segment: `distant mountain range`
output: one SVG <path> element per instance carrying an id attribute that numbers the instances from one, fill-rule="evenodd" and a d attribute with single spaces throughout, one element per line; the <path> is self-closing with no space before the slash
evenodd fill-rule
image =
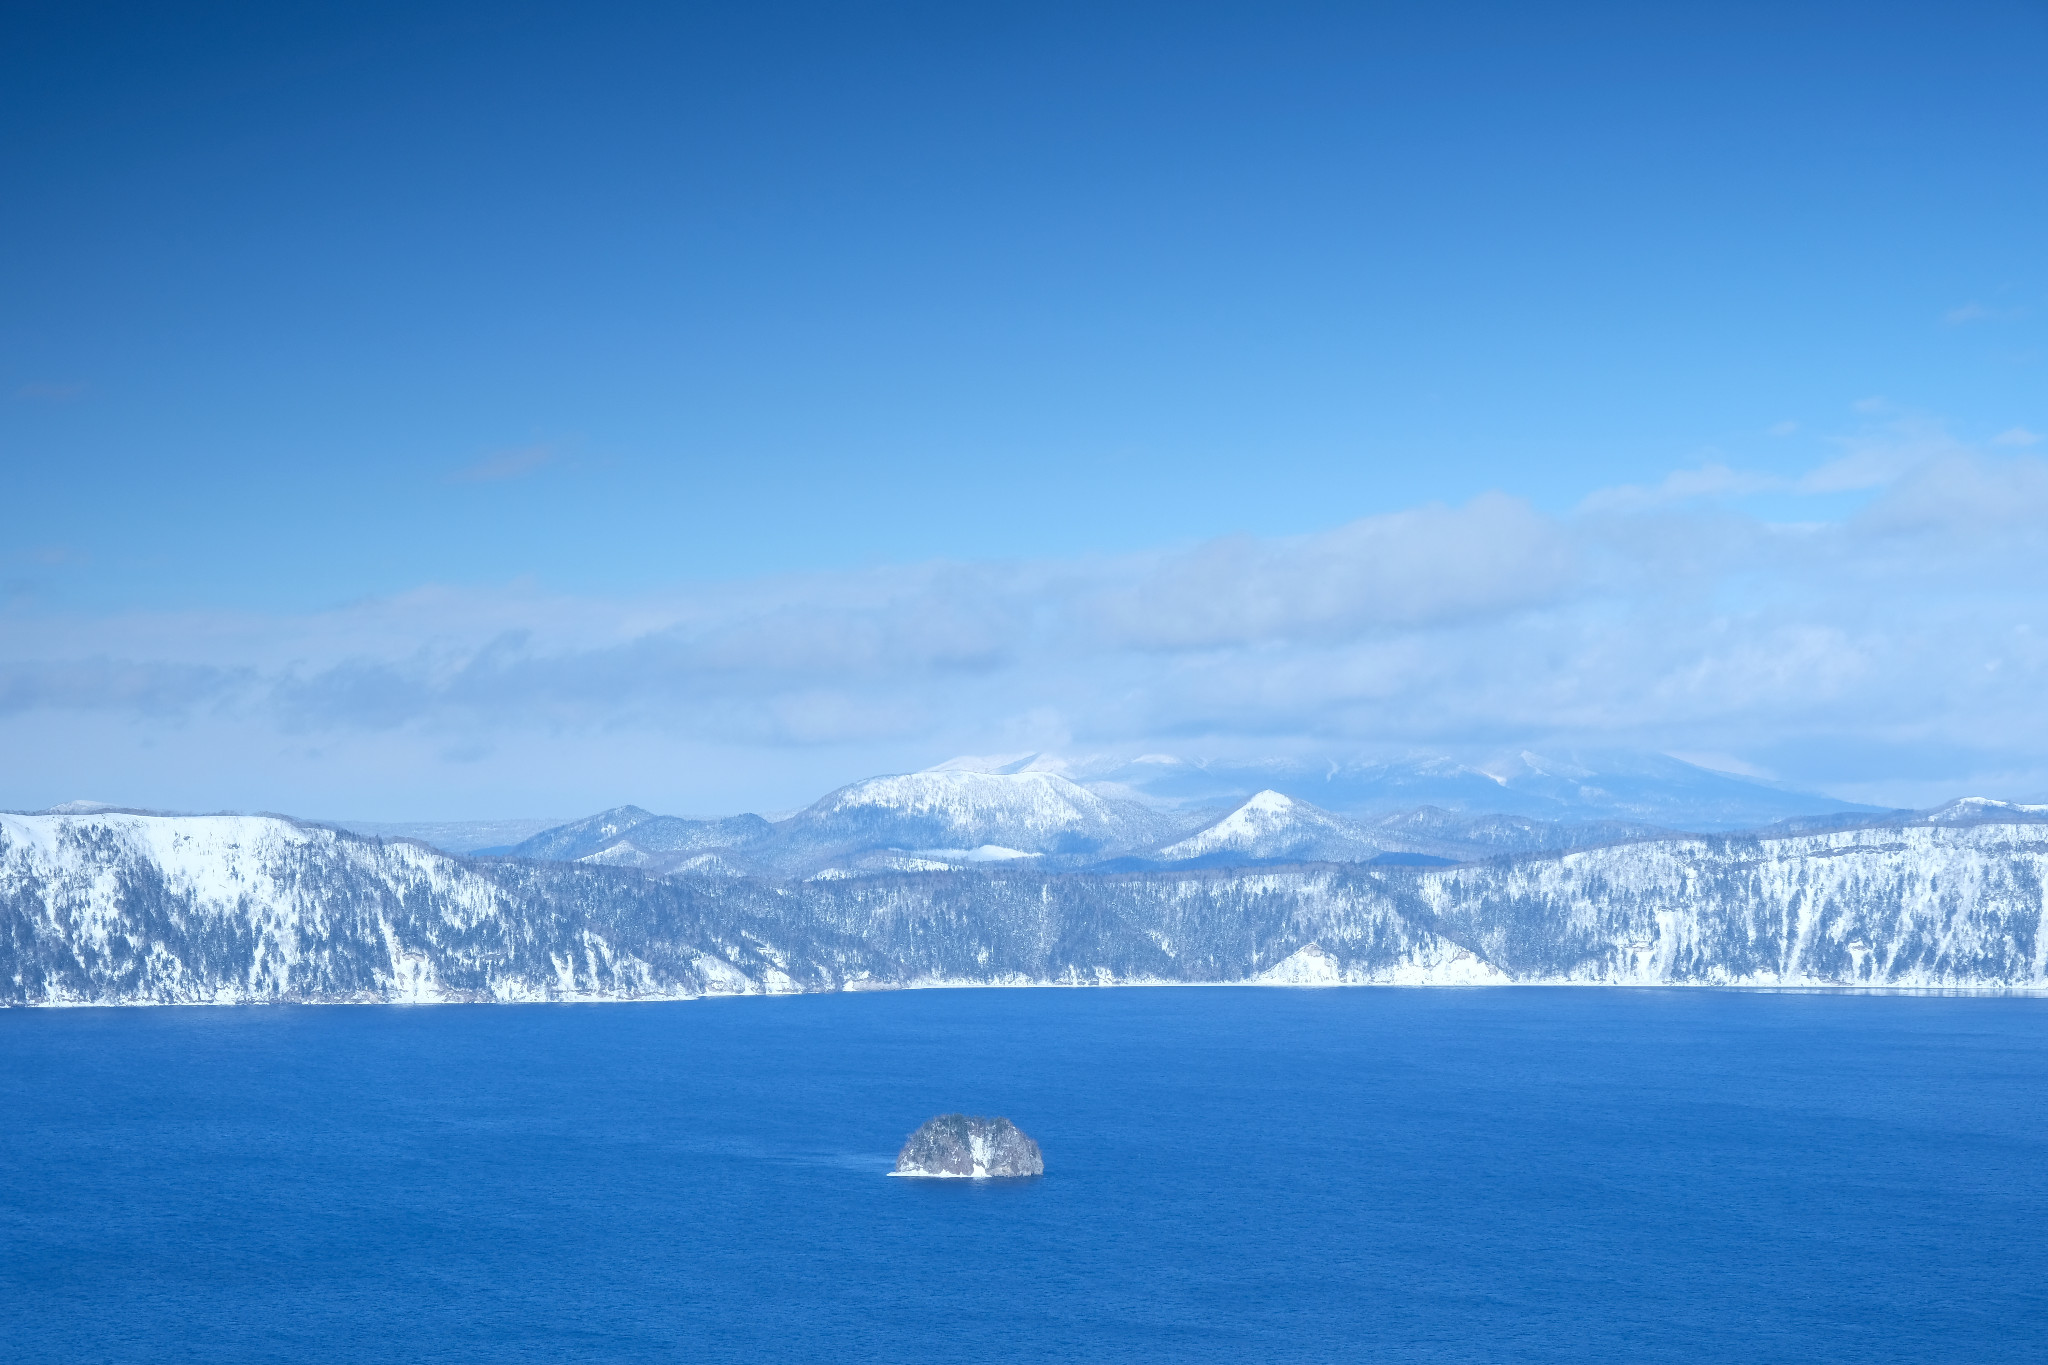
<path id="1" fill-rule="evenodd" d="M 678 867 L 680 856 L 752 848 L 752 858 L 720 856 L 707 862 L 763 871 L 937 849 L 948 867 L 986 846 L 985 860 L 1008 850 L 1074 859 L 1153 855 L 1160 845 L 1184 839 L 1268 791 L 1313 810 L 1352 819 L 1344 846 L 1349 852 L 1361 828 L 1377 831 L 1387 854 L 1457 857 L 1574 846 L 1663 831 L 1722 832 L 1761 827 L 1794 818 L 1876 813 L 1880 809 L 1698 767 L 1667 756 L 1620 752 L 1554 757 L 1522 751 L 1477 766 L 1441 756 L 1372 763 L 1331 760 L 1191 760 L 1163 755 L 1109 759 L 1030 754 L 954 759 L 924 772 L 852 783 L 774 827 L 754 815 L 708 820 L 661 816 L 627 805 L 574 822 L 516 821 L 422 824 L 330 822 L 359 833 L 418 839 L 448 851 L 575 859 L 596 856 L 624 841 L 614 858 L 641 866 Z"/>
<path id="2" fill-rule="evenodd" d="M 1156 754 L 1129 761 L 1067 761 L 1030 756 L 1021 771 L 1043 762 L 1098 790 L 1113 788 L 1162 804 L 1188 806 L 1238 803 L 1260 790 L 1272 790 L 1329 811 L 1353 815 L 1387 814 L 1425 806 L 1462 814 L 1517 816 L 1552 822 L 1621 822 L 1701 833 L 1760 827 L 1785 818 L 1877 809 L 1705 768 L 1663 755 L 1617 752 L 1548 757 L 1523 750 L 1478 766 L 1439 756 L 1388 762 L 1282 759 L 1248 761 L 1188 760 Z"/>
<path id="3" fill-rule="evenodd" d="M 499 852 L 511 857 L 604 862 L 662 872 L 693 871 L 730 875 L 841 876 L 872 872 L 933 871 L 997 861 L 1041 858 L 1063 867 L 1080 866 L 1166 839 L 1186 821 L 1133 800 L 1105 798 L 1055 774 L 943 771 L 868 779 L 837 790 L 796 815 L 775 823 L 750 815 L 714 820 L 686 820 L 624 806 L 553 829 Z"/>
<path id="4" fill-rule="evenodd" d="M 925 771 L 856 781 L 781 821 L 750 815 L 694 820 L 623 806 L 494 845 L 477 842 L 467 828 L 348 825 L 357 832 L 418 837 L 447 851 L 630 867 L 656 874 L 825 878 L 935 871 L 1029 859 L 1050 870 L 1128 871 L 1161 866 L 1225 867 L 1309 860 L 1433 864 L 1764 825 L 1789 819 L 1834 820 L 1875 813 L 1869 808 L 1734 777 L 1659 756 L 1609 756 L 1601 768 L 1524 753 L 1482 769 L 1434 757 L 1400 764 L 1196 763 L 1157 755 L 1129 761 L 1069 761 L 1036 754 L 954 760 Z"/>
<path id="5" fill-rule="evenodd" d="M 418 840 L 448 852 L 467 853 L 486 848 L 511 846 L 564 823 L 560 818 L 523 818 L 481 821 L 397 822 L 344 820 L 329 822 L 356 833 L 382 838 L 405 838 Z"/>

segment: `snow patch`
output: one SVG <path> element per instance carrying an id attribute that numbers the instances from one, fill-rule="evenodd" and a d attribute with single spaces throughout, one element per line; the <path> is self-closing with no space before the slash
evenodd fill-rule
<path id="1" fill-rule="evenodd" d="M 1343 970 L 1337 959 L 1323 950 L 1318 944 L 1309 943 L 1254 978 L 1260 984 L 1304 986 L 1333 986 L 1343 983 Z"/>
<path id="2" fill-rule="evenodd" d="M 992 844 L 984 844 L 971 849 L 933 849 L 916 851 L 915 856 L 928 859 L 943 860 L 950 862 L 980 863 L 1035 858 L 1043 855 Z"/>

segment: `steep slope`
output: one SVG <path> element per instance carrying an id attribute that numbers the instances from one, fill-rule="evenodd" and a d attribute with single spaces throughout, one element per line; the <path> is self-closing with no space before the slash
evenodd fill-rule
<path id="1" fill-rule="evenodd" d="M 274 1001 L 636 999 L 746 992 L 968 984 L 1262 981 L 1281 984 L 1534 982 L 2048 988 L 2048 824 L 2038 819 L 1931 820 L 1770 837 L 1683 837 L 1438 869 L 1329 864 L 1117 874 L 1056 873 L 1025 859 L 965 871 L 798 882 L 648 875 L 598 864 L 459 859 L 412 843 L 385 843 L 272 817 L 0 816 L 0 999 L 16 1004 Z"/>
<path id="2" fill-rule="evenodd" d="M 710 994 L 879 988 L 919 984 L 1246 980 L 1299 948 L 1295 925 L 1312 921 L 1346 937 L 1350 971 L 1388 980 L 1470 979 L 1473 954 L 1404 919 L 1372 883 L 1343 884 L 1327 872 L 1243 880 L 1198 873 L 1175 879 L 1057 876 L 1006 870 L 779 885 L 746 880 L 658 879 L 595 864 L 463 860 L 411 843 L 387 844 L 272 817 L 0 817 L 0 999 L 12 1004 L 465 1001 L 685 998 Z"/>
<path id="3" fill-rule="evenodd" d="M 0 816 L 0 996 L 17 1003 L 164 1003 L 287 1000 L 495 1000 L 688 996 L 779 985 L 775 962 L 758 951 L 759 926 L 744 908 L 727 907 L 708 920 L 688 893 L 628 872 L 575 864 L 541 865 L 465 860 L 409 842 L 387 843 L 274 817 L 181 817 L 111 814 L 73 818 Z"/>
<path id="4" fill-rule="evenodd" d="M 1785 837 L 1688 838 L 1636 843 L 1555 856 L 1447 869 L 1417 880 L 1415 911 L 1516 979 L 1600 982 L 1691 982 L 1719 984 L 1948 986 L 2048 984 L 2048 923 L 2044 923 L 2044 882 L 2048 882 L 2048 824 L 1917 822 Z"/>

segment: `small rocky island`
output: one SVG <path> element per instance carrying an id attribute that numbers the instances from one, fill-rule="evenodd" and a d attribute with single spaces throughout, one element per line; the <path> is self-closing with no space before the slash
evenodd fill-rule
<path id="1" fill-rule="evenodd" d="M 894 1176 L 987 1178 L 1039 1176 L 1045 1169 L 1039 1145 L 1003 1116 L 992 1119 L 955 1113 L 933 1117 L 912 1134 L 898 1155 Z"/>

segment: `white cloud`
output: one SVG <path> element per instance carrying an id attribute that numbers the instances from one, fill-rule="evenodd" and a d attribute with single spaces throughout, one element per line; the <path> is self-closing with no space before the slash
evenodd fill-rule
<path id="1" fill-rule="evenodd" d="M 1747 778 L 1769 781 L 1776 779 L 1776 774 L 1770 770 L 1732 755 L 1723 753 L 1694 751 L 1690 752 L 1672 752 L 1669 756 L 1699 767 Z"/>
<path id="2" fill-rule="evenodd" d="M 1785 488 L 1788 482 L 1779 477 L 1733 469 L 1723 464 L 1709 463 L 1693 469 L 1674 471 L 1655 486 L 1625 485 L 1596 491 L 1582 502 L 1580 510 L 1592 513 L 1631 513 L 1702 498 L 1742 496 Z"/>
<path id="3" fill-rule="evenodd" d="M 2014 530 L 2031 539 L 2048 526 L 2048 463 L 2033 457 L 1988 458 L 1960 451 L 1922 464 L 1898 481 L 1857 518 L 1857 526 L 1875 532 L 1892 533 L 1937 531 L 1950 536 L 1969 536 L 2004 541 Z M 2014 571 L 2028 571 L 2016 562 Z"/>
<path id="4" fill-rule="evenodd" d="M 1890 415 L 1893 409 L 1881 403 L 1857 405 L 1858 409 L 1872 415 L 1886 415 L 1889 419 L 1868 430 L 1835 443 L 1844 453 L 1797 480 L 1795 487 L 1800 493 L 1823 494 L 1866 491 L 1881 488 L 1930 461 L 1962 452 L 1966 447 L 1938 423 L 1916 415 Z"/>
<path id="5" fill-rule="evenodd" d="M 496 591 L 431 588 L 298 617 L 194 612 L 79 619 L 13 614 L 0 638 L 0 737 L 11 757 L 0 804 L 38 804 L 90 787 L 122 802 L 280 807 L 370 817 L 395 788 L 436 794 L 403 814 L 563 813 L 627 798 L 688 809 L 791 804 L 846 778 L 964 753 L 1067 747 L 1253 752 L 1578 742 L 1704 754 L 1815 783 L 1849 770 L 1841 754 L 1889 754 L 1904 773 L 2048 771 L 2048 585 L 2033 568 L 2048 554 L 2048 462 L 1967 450 L 1934 428 L 1889 429 L 1847 453 L 1887 472 L 1870 499 L 1842 519 L 1774 525 L 1712 500 L 1763 486 L 1760 478 L 1710 464 L 1559 518 L 1497 493 L 1458 507 L 1428 506 L 1288 539 L 1233 538 L 1151 555 L 1018 563 L 932 564 L 699 585 L 632 600 L 571 597 L 519 583 Z"/>
<path id="6" fill-rule="evenodd" d="M 1361 520 L 1316 536 L 1264 542 L 1247 537 L 1223 539 L 1156 560 L 1127 583 L 1112 579 L 1083 593 L 1083 610 L 1107 642 L 1145 649 L 1217 648 L 1352 637 L 1389 627 L 1422 627 L 1500 615 L 1551 599 L 1572 585 L 1577 569 L 1575 549 L 1563 528 L 1516 499 L 1490 493 L 1461 508 L 1435 506 Z"/>

